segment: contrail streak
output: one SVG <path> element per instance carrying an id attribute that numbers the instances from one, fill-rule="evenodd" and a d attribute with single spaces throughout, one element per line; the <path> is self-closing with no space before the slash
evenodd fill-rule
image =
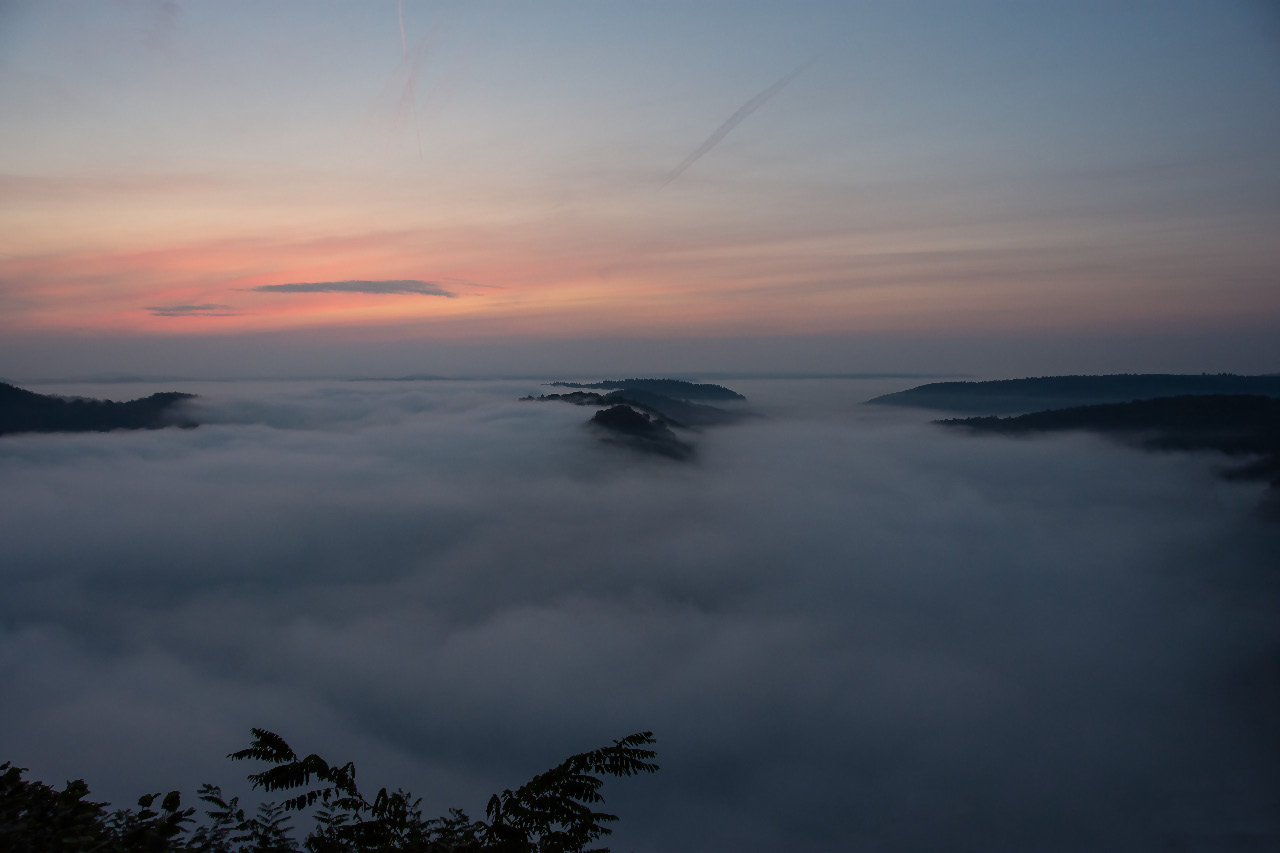
<path id="1" fill-rule="evenodd" d="M 400 33 L 402 41 L 402 56 L 407 59 L 407 45 L 404 26 L 402 0 L 398 0 L 398 16 Z"/>
<path id="2" fill-rule="evenodd" d="M 422 159 L 421 137 L 416 114 L 416 97 L 414 91 L 414 77 L 417 71 L 417 64 L 416 60 L 412 67 L 409 66 L 407 51 L 407 45 L 403 17 L 403 0 L 398 0 L 398 16 L 399 26 L 402 43 L 402 62 L 406 66 L 408 75 L 407 86 L 411 107 L 411 116 L 415 131 L 419 159 Z"/>
<path id="3" fill-rule="evenodd" d="M 722 141 L 729 132 L 769 100 L 813 63 L 809 62 L 795 69 L 761 92 L 752 97 L 736 111 L 723 123 L 694 151 L 669 174 L 663 183 L 664 187 L 676 179 L 697 161 Z"/>

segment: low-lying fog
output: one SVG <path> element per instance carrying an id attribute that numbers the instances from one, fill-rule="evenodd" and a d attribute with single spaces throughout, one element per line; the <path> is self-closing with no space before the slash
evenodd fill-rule
<path id="1" fill-rule="evenodd" d="M 767 416 L 699 434 L 697 462 L 682 464 L 602 445 L 582 426 L 593 410 L 515 399 L 549 390 L 533 382 L 340 382 L 32 387 L 39 392 L 130 398 L 166 389 L 199 393 L 200 429 L 108 434 L 12 436 L 0 439 L 0 753 L 50 784 L 82 776 L 98 798 L 129 805 L 140 794 L 213 782 L 239 793 L 250 766 L 225 761 L 257 725 L 279 732 L 300 751 L 356 763 L 363 786 L 413 789 L 432 815 L 456 805 L 482 817 L 486 797 L 576 753 L 637 730 L 654 730 L 662 769 L 655 777 L 607 781 L 607 808 L 622 817 L 609 844 L 617 851 L 774 850 L 1011 851 L 1275 849 L 1280 828 L 1277 580 L 1280 533 L 1250 515 L 1262 487 L 1217 480 L 1213 456 L 1150 455 L 1083 435 L 1031 440 L 977 438 L 928 426 L 929 412 L 857 407 L 858 401 L 917 383 L 906 381 L 728 381 Z"/>

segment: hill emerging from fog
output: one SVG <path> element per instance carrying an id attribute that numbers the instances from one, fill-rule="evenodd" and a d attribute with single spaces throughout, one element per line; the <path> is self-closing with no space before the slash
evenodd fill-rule
<path id="1" fill-rule="evenodd" d="M 678 460 L 688 460 L 694 457 L 694 446 L 677 436 L 672 428 L 695 431 L 705 427 L 729 424 L 750 416 L 749 412 L 724 409 L 702 403 L 690 402 L 695 399 L 742 401 L 746 397 L 720 385 L 706 385 L 671 379 L 634 379 L 607 381 L 589 384 L 562 382 L 547 383 L 552 386 L 585 389 L 616 389 L 604 394 L 591 390 L 577 390 L 562 394 L 547 394 L 522 398 L 529 401 L 546 402 L 564 402 L 580 406 L 601 407 L 588 423 L 605 443 Z"/>
<path id="2" fill-rule="evenodd" d="M 691 429 L 733 423 L 747 416 L 746 412 L 731 411 L 704 404 L 693 403 L 653 393 L 636 390 L 632 391 L 614 391 L 604 394 L 588 391 L 576 391 L 564 394 L 547 394 L 523 399 L 546 402 L 557 401 L 583 406 L 626 406 L 659 419 L 673 427 Z"/>
<path id="3" fill-rule="evenodd" d="M 156 429 L 174 426 L 189 428 L 198 425 L 179 410 L 179 404 L 196 396 L 177 392 L 164 392 L 125 402 L 97 399 L 44 395 L 0 382 L 0 435 L 17 433 L 80 432 L 145 429 Z"/>
<path id="4" fill-rule="evenodd" d="M 1280 375 L 1243 376 L 1232 374 L 1116 374 L 1099 376 L 1077 375 L 986 381 L 958 381 L 931 383 L 867 400 L 868 404 L 906 406 L 948 411 L 992 415 L 1013 414 L 1166 397 L 1193 395 L 1258 395 L 1280 397 Z"/>
<path id="5" fill-rule="evenodd" d="M 594 383 L 577 383 L 560 381 L 547 383 L 552 386 L 586 389 L 617 390 L 628 392 L 641 392 L 681 400 L 744 401 L 745 396 L 720 385 L 688 382 L 683 379 L 639 379 L 607 380 Z"/>
<path id="6" fill-rule="evenodd" d="M 1270 481 L 1266 513 L 1280 519 L 1280 398 L 1260 395 L 1187 395 L 1042 411 L 1010 417 L 975 417 L 938 420 L 939 425 L 1010 436 L 1069 431 L 1097 432 L 1130 441 L 1150 450 L 1214 451 L 1236 456 L 1255 456 L 1254 460 L 1224 473 L 1230 479 L 1258 479 Z"/>
<path id="7" fill-rule="evenodd" d="M 940 425 L 965 427 L 975 431 L 1017 434 L 1057 431 L 1083 430 L 1140 437 L 1145 445 L 1163 449 L 1211 449 L 1233 454 L 1280 452 L 1280 398 L 1258 395 L 1182 395 L 1111 404 L 1104 404 L 1049 410 L 1009 417 L 976 417 L 939 420 Z"/>
<path id="8" fill-rule="evenodd" d="M 600 431 L 602 440 L 608 443 L 626 447 L 648 454 L 655 454 L 677 460 L 687 460 L 693 456 L 694 450 L 692 445 L 678 438 L 672 429 L 659 419 L 624 405 L 615 405 L 609 408 L 598 411 L 587 424 Z"/>

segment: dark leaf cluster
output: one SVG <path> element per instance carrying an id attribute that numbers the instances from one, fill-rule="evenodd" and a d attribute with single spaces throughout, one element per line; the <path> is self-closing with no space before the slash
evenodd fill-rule
<path id="1" fill-rule="evenodd" d="M 138 799 L 138 810 L 124 809 L 108 812 L 104 804 L 88 799 L 89 789 L 83 780 L 67 782 L 61 791 L 40 782 L 21 779 L 23 770 L 6 762 L 0 768 L 0 851 L 7 853 L 35 853 L 54 850 L 72 853 L 124 853 L 129 850 L 150 853 L 188 849 L 181 838 L 191 820 L 195 809 L 182 809 L 179 792 L 171 792 L 162 798 L 157 794 L 147 794 Z"/>
<path id="2" fill-rule="evenodd" d="M 61 791 L 40 782 L 22 779 L 23 768 L 0 764 L 0 852 L 13 853 L 60 850 L 90 853 L 198 851 L 209 853 L 270 853 L 305 850 L 311 853 L 370 853 L 386 851 L 421 853 L 602 853 L 608 849 L 587 846 L 612 832 L 608 825 L 618 818 L 597 808 L 603 801 L 601 776 L 630 776 L 657 771 L 650 731 L 629 735 L 606 747 L 572 756 L 516 789 L 490 797 L 485 820 L 474 820 L 461 810 L 451 808 L 445 816 L 425 819 L 420 799 L 403 790 L 380 789 L 369 799 L 357 787 L 354 763 L 331 764 L 314 753 L 300 758 L 282 737 L 264 729 L 253 729 L 252 744 L 228 758 L 263 762 L 271 766 L 247 777 L 256 789 L 287 794 L 283 801 L 262 804 L 251 814 L 233 797 L 227 800 L 219 787 L 205 784 L 197 795 L 205 807 L 206 822 L 195 826 L 194 808 L 182 809 L 179 792 L 144 795 L 136 809 L 108 811 L 103 803 L 92 802 L 84 781 L 68 782 Z M 292 817 L 306 810 L 315 825 L 300 844 L 294 837 Z"/>

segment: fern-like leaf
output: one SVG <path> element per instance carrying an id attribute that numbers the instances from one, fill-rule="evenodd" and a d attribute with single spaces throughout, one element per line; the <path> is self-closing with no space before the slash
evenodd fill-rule
<path id="1" fill-rule="evenodd" d="M 254 739 L 248 748 L 228 754 L 228 758 L 235 760 L 241 760 L 250 759 L 271 762 L 276 764 L 295 761 L 297 756 L 282 737 L 268 730 L 256 728 L 251 728 Z"/>

